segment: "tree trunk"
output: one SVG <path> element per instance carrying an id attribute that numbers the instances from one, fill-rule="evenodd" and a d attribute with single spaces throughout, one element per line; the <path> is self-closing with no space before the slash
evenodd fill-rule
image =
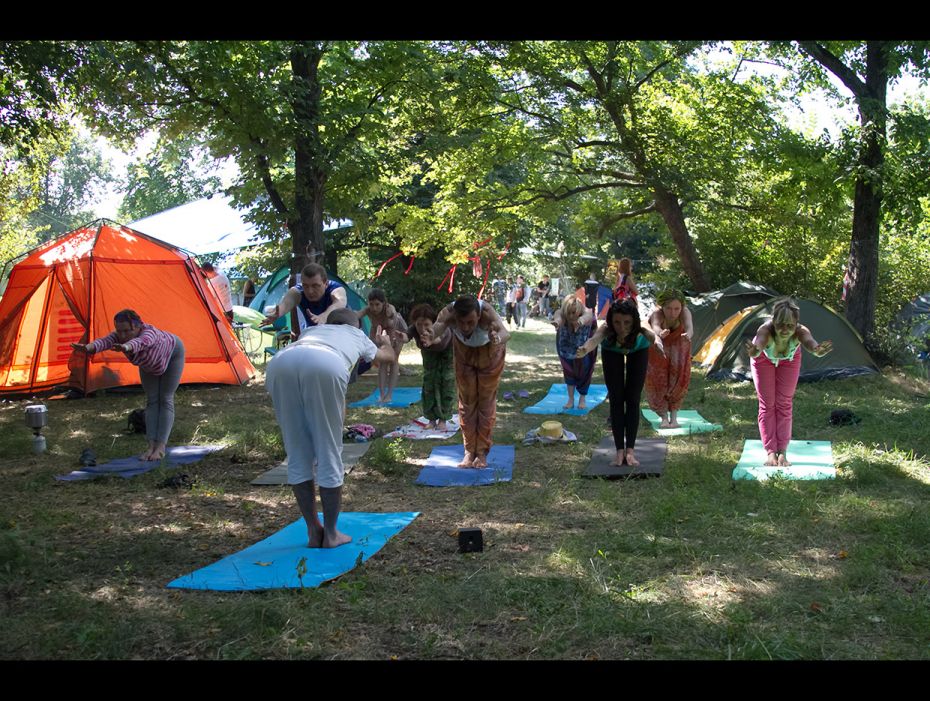
<path id="1" fill-rule="evenodd" d="M 652 189 L 657 209 L 667 226 L 677 250 L 684 270 L 696 292 L 707 292 L 711 290 L 710 282 L 707 277 L 690 236 L 678 198 L 660 185 L 654 185 Z"/>
<path id="2" fill-rule="evenodd" d="M 882 190 L 882 168 L 884 161 L 883 147 L 886 134 L 887 51 L 883 42 L 867 41 L 865 93 L 856 96 L 863 134 L 855 187 L 852 237 L 847 269 L 851 280 L 847 295 L 846 317 L 851 324 L 867 341 L 874 328 L 874 316 L 877 297 Z"/>
<path id="3" fill-rule="evenodd" d="M 325 243 L 323 235 L 323 211 L 326 177 L 326 166 L 319 135 L 319 122 L 321 91 L 318 74 L 319 64 L 323 54 L 322 48 L 315 42 L 299 42 L 291 52 L 294 94 L 291 104 L 297 123 L 294 141 L 295 157 L 295 195 L 294 214 L 288 223 L 292 239 L 292 271 L 298 273 L 308 262 L 319 262 L 325 252 Z"/>

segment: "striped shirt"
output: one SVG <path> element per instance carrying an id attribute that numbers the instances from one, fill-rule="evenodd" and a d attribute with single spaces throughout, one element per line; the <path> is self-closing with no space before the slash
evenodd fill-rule
<path id="1" fill-rule="evenodd" d="M 141 333 L 136 338 L 129 340 L 124 345 L 132 351 L 126 355 L 130 362 L 148 374 L 157 376 L 165 373 L 176 344 L 176 337 L 172 334 L 143 323 Z M 92 342 L 91 354 L 110 349 L 119 342 L 115 331 L 102 338 L 97 339 Z"/>

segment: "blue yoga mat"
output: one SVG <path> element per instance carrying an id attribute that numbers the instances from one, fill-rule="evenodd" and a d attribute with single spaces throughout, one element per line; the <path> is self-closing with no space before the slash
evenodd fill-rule
<path id="1" fill-rule="evenodd" d="M 835 479 L 836 471 L 833 462 L 831 442 L 827 441 L 790 441 L 787 450 L 787 456 L 792 465 L 784 467 L 764 466 L 767 455 L 761 440 L 746 440 L 741 457 L 732 473 L 732 479 L 764 481 L 776 475 L 786 479 L 805 480 Z"/>
<path id="2" fill-rule="evenodd" d="M 380 550 L 392 536 L 401 531 L 418 516 L 418 512 L 374 513 L 364 512 L 346 512 L 339 515 L 338 529 L 353 537 L 352 542 L 332 549 L 307 548 L 307 527 L 303 517 L 269 537 L 239 552 L 170 582 L 167 588 L 225 591 L 248 591 L 289 588 L 316 587 L 351 570 Z"/>
<path id="3" fill-rule="evenodd" d="M 649 409 L 643 409 L 643 415 L 657 433 L 663 436 L 688 435 L 707 432 L 722 431 L 722 425 L 710 423 L 695 410 L 682 410 L 678 412 L 677 418 L 680 428 L 659 428 L 662 419 L 657 413 Z"/>
<path id="4" fill-rule="evenodd" d="M 457 468 L 464 457 L 464 445 L 447 445 L 434 448 L 415 482 L 417 484 L 429 486 L 480 486 L 511 480 L 515 453 L 514 445 L 492 446 L 488 456 L 488 468 Z"/>
<path id="5" fill-rule="evenodd" d="M 371 394 L 363 399 L 349 404 L 348 408 L 354 408 L 370 406 L 379 406 L 404 408 L 420 402 L 422 397 L 422 387 L 398 387 L 393 390 L 391 402 L 383 404 L 379 404 L 378 400 L 380 396 L 379 390 L 373 390 Z"/>
<path id="6" fill-rule="evenodd" d="M 607 389 L 605 384 L 590 384 L 585 408 L 562 409 L 568 398 L 567 385 L 563 384 L 553 384 L 546 395 L 537 403 L 523 409 L 523 413 L 534 414 L 552 414 L 585 415 L 605 401 L 607 397 Z M 578 404 L 578 396 L 576 391 L 575 404 Z"/>
<path id="7" fill-rule="evenodd" d="M 94 479 L 111 473 L 127 479 L 152 470 L 162 466 L 162 461 L 143 461 L 136 456 L 113 460 L 67 474 L 54 476 L 57 481 L 76 481 Z M 224 449 L 225 445 L 217 444 L 213 445 L 179 446 L 167 448 L 164 467 L 174 467 L 199 461 L 211 453 Z"/>

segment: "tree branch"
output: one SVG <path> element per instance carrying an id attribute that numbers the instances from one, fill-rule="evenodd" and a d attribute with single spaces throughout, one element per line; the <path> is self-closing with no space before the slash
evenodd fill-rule
<path id="1" fill-rule="evenodd" d="M 660 70 L 673 62 L 682 58 L 693 51 L 699 43 L 693 42 L 685 42 L 676 48 L 671 56 L 655 66 L 633 85 L 631 92 L 635 92 L 654 75 Z"/>
<path id="2" fill-rule="evenodd" d="M 860 99 L 867 96 L 866 85 L 862 79 L 836 56 L 823 46 L 813 41 L 799 41 L 798 44 L 804 52 L 827 69 L 842 81 L 845 86 L 851 91 L 856 98 Z"/>
<path id="3" fill-rule="evenodd" d="M 539 200 L 545 200 L 560 201 L 583 192 L 606 189 L 629 187 L 635 186 L 625 182 L 604 182 L 570 188 L 562 188 L 558 191 L 539 191 L 531 197 L 525 200 L 508 202 L 503 204 L 478 207 L 470 211 L 469 214 L 476 214 L 488 211 L 507 209 L 526 205 Z M 533 192 L 531 189 L 526 192 Z"/>
<path id="4" fill-rule="evenodd" d="M 634 218 L 658 210 L 654 202 L 642 208 L 612 215 L 606 218 L 601 224 L 598 231 L 599 234 L 603 234 L 611 226 L 622 220 Z"/>

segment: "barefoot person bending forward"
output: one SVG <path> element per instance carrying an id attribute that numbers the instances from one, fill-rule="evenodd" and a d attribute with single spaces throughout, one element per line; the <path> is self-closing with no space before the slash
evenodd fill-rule
<path id="1" fill-rule="evenodd" d="M 688 389 L 691 375 L 691 339 L 693 335 L 692 315 L 686 306 L 683 292 L 672 289 L 661 292 L 656 299 L 659 306 L 650 316 L 648 322 L 657 339 L 649 351 L 649 360 L 645 388 L 649 405 L 661 418 L 660 428 L 680 428 L 677 415 Z"/>
<path id="2" fill-rule="evenodd" d="M 608 310 L 606 321 L 585 344 L 578 348 L 578 358 L 595 350 L 599 341 L 603 340 L 601 347 L 604 377 L 608 392 L 611 426 L 617 453 L 612 465 L 617 466 L 624 464 L 634 467 L 640 465 L 633 452 L 640 422 L 640 403 L 649 357 L 649 347 L 656 339 L 652 331 L 642 326 L 637 306 L 630 300 L 613 303 Z"/>
<path id="3" fill-rule="evenodd" d="M 104 337 L 87 344 L 71 343 L 73 349 L 92 354 L 110 349 L 123 352 L 131 363 L 139 367 L 140 380 L 147 397 L 145 414 L 148 449 L 139 457 L 143 460 L 150 461 L 163 459 L 175 418 L 174 397 L 184 368 L 185 350 L 183 343 L 177 336 L 144 323 L 136 312 L 129 308 L 117 313 L 114 318 L 115 331 Z"/>
<path id="4" fill-rule="evenodd" d="M 351 309 L 341 308 L 330 311 L 326 324 L 312 326 L 303 331 L 298 339 L 276 354 L 269 363 L 266 372 L 266 388 L 271 396 L 288 459 L 288 479 L 308 527 L 309 547 L 335 547 L 351 541 L 351 537 L 337 530 L 343 480 L 342 444 L 346 391 L 351 370 L 360 358 L 387 363 L 393 356 L 388 336 L 382 332 L 376 336 L 377 346 L 359 329 L 356 313 Z M 316 508 L 316 491 L 318 485 L 325 521 L 320 522 Z"/>
<path id="5" fill-rule="evenodd" d="M 772 319 L 761 325 L 752 341 L 747 343 L 746 347 L 751 359 L 751 373 L 759 400 L 758 421 L 761 439 L 767 454 L 766 466 L 790 466 L 786 453 L 792 432 L 793 399 L 799 376 L 801 364 L 800 345 L 819 358 L 832 350 L 832 341 L 816 342 L 808 328 L 799 323 L 800 311 L 796 303 L 789 298 L 781 298 L 774 303 Z"/>
<path id="6" fill-rule="evenodd" d="M 582 357 L 577 356 L 578 348 L 586 342 L 596 330 L 597 322 L 592 311 L 584 306 L 583 302 L 573 293 L 564 297 L 560 310 L 556 312 L 553 322 L 556 329 L 556 346 L 567 389 L 568 399 L 562 409 L 572 409 L 574 405 L 574 394 L 577 387 L 579 396 L 578 409 L 586 409 L 586 398 L 597 362 L 597 350 L 596 346 L 590 353 Z"/>
<path id="7" fill-rule="evenodd" d="M 454 359 L 460 422 L 464 440 L 465 456 L 459 467 L 487 468 L 487 456 L 492 444 L 491 436 L 495 424 L 497 391 L 504 366 L 506 345 L 509 335 L 501 319 L 490 305 L 469 295 L 460 297 L 453 303 L 443 308 L 432 328 L 423 338 L 424 344 L 429 345 L 440 340 L 447 326 L 453 330 Z"/>

